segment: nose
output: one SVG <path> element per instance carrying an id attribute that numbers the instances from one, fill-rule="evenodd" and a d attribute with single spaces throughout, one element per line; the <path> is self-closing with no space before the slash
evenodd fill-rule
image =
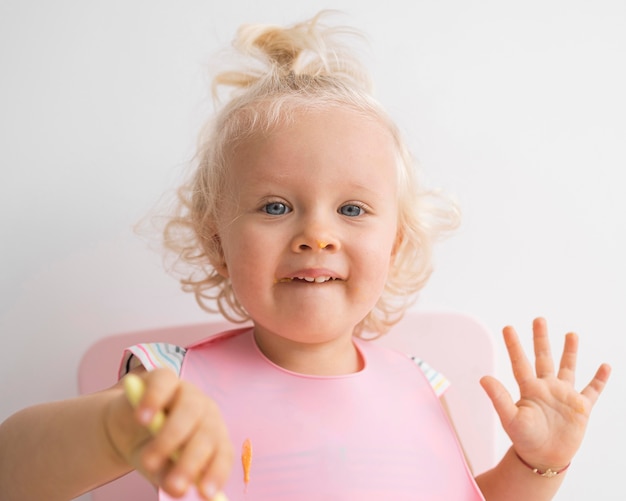
<path id="1" fill-rule="evenodd" d="M 303 222 L 302 226 L 294 237 L 292 243 L 292 251 L 297 252 L 311 251 L 318 252 L 328 252 L 337 251 L 340 247 L 340 239 L 338 238 L 336 230 L 329 221 L 322 221 L 318 219 L 313 221 L 309 220 Z"/>

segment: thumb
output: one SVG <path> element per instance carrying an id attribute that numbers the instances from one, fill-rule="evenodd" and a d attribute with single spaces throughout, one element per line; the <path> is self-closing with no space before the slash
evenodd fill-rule
<path id="1" fill-rule="evenodd" d="M 494 408 L 504 428 L 506 429 L 508 424 L 514 417 L 518 410 L 509 392 L 500 381 L 491 376 L 485 376 L 479 380 L 482 387 L 491 401 Z"/>

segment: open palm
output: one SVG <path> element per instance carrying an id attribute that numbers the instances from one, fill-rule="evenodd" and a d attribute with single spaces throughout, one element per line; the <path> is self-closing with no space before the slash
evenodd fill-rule
<path id="1" fill-rule="evenodd" d="M 515 403 L 510 394 L 499 381 L 489 376 L 482 378 L 481 383 L 493 404 L 505 431 L 512 441 L 514 450 L 527 463 L 539 469 L 556 469 L 564 467 L 569 463 L 581 444 L 592 408 L 610 376 L 610 367 L 605 364 L 600 366 L 591 382 L 580 393 L 574 388 L 578 341 L 576 334 L 567 333 L 558 373 L 556 373 L 549 342 L 546 323 L 542 317 L 533 321 L 533 336 L 535 360 L 534 370 L 523 350 L 516 332 L 512 327 L 504 327 L 503 334 L 515 378 L 519 387 L 520 399 Z"/>

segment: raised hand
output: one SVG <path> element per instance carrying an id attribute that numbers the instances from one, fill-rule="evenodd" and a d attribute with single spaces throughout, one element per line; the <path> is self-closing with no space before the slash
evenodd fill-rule
<path id="1" fill-rule="evenodd" d="M 533 321 L 533 334 L 535 361 L 534 370 L 523 350 L 516 332 L 512 327 L 504 327 L 503 335 L 515 378 L 519 386 L 520 399 L 515 403 L 510 394 L 499 381 L 488 375 L 480 382 L 491 400 L 505 430 L 512 442 L 514 450 L 522 460 L 540 470 L 558 470 L 568 465 L 581 444 L 591 411 L 610 375 L 610 366 L 602 364 L 589 384 L 579 393 L 574 386 L 579 337 L 573 333 L 567 333 L 558 373 L 556 373 L 549 342 L 546 322 L 542 317 Z"/>

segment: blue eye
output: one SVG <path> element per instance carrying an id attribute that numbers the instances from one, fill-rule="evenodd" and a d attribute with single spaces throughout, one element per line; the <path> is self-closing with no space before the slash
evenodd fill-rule
<path id="1" fill-rule="evenodd" d="M 280 202 L 272 202 L 267 204 L 263 207 L 263 211 L 270 215 L 284 215 L 292 210 L 285 204 Z"/>
<path id="2" fill-rule="evenodd" d="M 339 212 L 343 215 L 351 217 L 361 216 L 364 212 L 363 208 L 358 205 L 354 204 L 349 204 L 342 206 L 339 210 Z"/>

